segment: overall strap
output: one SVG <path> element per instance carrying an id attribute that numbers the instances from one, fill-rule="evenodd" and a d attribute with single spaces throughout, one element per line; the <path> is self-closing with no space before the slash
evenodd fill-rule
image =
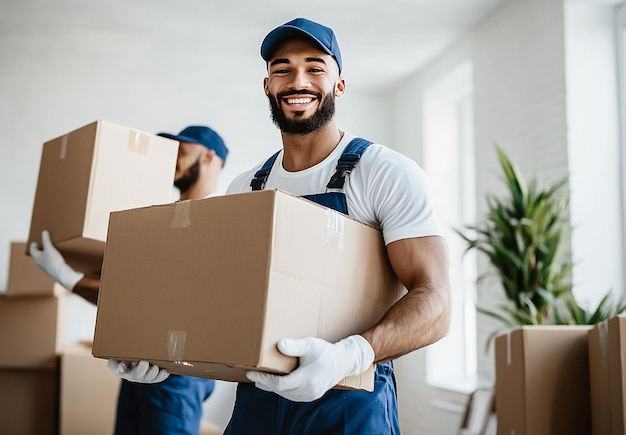
<path id="1" fill-rule="evenodd" d="M 363 153 L 372 142 L 362 138 L 357 137 L 350 141 L 344 150 L 343 153 L 338 161 L 335 174 L 331 178 L 326 187 L 328 189 L 343 189 L 345 178 L 358 163 Z"/>
<path id="2" fill-rule="evenodd" d="M 354 138 L 346 147 L 338 161 L 335 174 L 331 178 L 326 187 L 328 189 L 342 189 L 345 182 L 345 178 L 357 164 L 365 150 L 373 142 L 360 138 Z M 259 170 L 255 174 L 250 184 L 253 191 L 259 190 L 263 190 L 266 181 L 280 151 L 279 150 L 267 160 Z"/>
<path id="3" fill-rule="evenodd" d="M 279 150 L 267 160 L 264 164 L 255 174 L 250 184 L 252 191 L 263 190 L 265 183 L 266 182 L 273 165 L 277 157 L 281 150 Z"/>

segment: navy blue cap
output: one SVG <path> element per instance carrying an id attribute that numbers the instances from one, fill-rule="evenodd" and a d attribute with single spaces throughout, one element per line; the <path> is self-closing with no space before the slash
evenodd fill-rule
<path id="1" fill-rule="evenodd" d="M 264 39 L 261 46 L 261 56 L 266 62 L 270 61 L 271 57 L 276 51 L 282 43 L 289 39 L 305 36 L 313 41 L 326 53 L 333 56 L 338 64 L 340 74 L 342 69 L 342 62 L 341 53 L 333 30 L 320 24 L 304 18 L 296 18 L 272 30 Z"/>
<path id="2" fill-rule="evenodd" d="M 219 157 L 225 162 L 229 151 L 220 135 L 210 128 L 205 126 L 189 126 L 181 131 L 178 135 L 175 135 L 167 133 L 159 133 L 157 135 L 182 142 L 196 143 L 204 146 L 209 149 L 214 150 Z"/>

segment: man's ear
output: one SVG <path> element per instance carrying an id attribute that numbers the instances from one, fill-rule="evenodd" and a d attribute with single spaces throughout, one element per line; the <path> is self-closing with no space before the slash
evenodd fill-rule
<path id="1" fill-rule="evenodd" d="M 346 83 L 345 85 L 345 80 L 340 76 L 335 87 L 335 95 L 336 97 L 340 97 L 344 94 Z"/>
<path id="2" fill-rule="evenodd" d="M 263 86 L 265 95 L 268 96 L 269 96 L 268 83 L 268 77 L 265 77 L 263 81 Z"/>
<path id="3" fill-rule="evenodd" d="M 211 163 L 212 160 L 216 157 L 216 153 L 215 151 L 211 149 L 205 148 L 205 151 L 202 157 L 202 162 L 205 163 Z"/>

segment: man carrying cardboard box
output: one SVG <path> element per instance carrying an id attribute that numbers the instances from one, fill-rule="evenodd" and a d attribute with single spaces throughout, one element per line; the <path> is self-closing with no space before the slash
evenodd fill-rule
<path id="1" fill-rule="evenodd" d="M 353 136 L 339 129 L 335 122 L 335 98 L 344 95 L 345 81 L 341 75 L 342 57 L 333 30 L 306 19 L 298 18 L 272 30 L 261 44 L 261 56 L 267 64 L 268 74 L 264 81 L 264 90 L 270 102 L 273 120 L 281 131 L 283 148 L 266 162 L 241 175 L 232 182 L 227 194 L 267 188 L 278 188 L 328 206 L 382 230 L 391 265 L 409 292 L 389 309 L 380 322 L 360 335 L 352 335 L 333 344 L 315 337 L 279 340 L 277 347 L 283 354 L 299 358 L 299 367 L 289 374 L 281 376 L 252 371 L 246 375 L 252 383 L 238 383 L 235 407 L 225 434 L 256 434 L 399 433 L 395 384 L 392 359 L 433 343 L 443 337 L 449 327 L 450 307 L 447 247 L 430 200 L 428 184 L 424 171 L 413 161 L 385 147 Z M 363 373 L 373 363 L 377 364 L 374 392 L 332 389 L 342 378 Z M 155 373 L 162 373 L 157 366 L 148 366 Z"/>
<path id="2" fill-rule="evenodd" d="M 203 411 L 202 404 L 214 390 L 215 380 L 168 374 L 148 365 L 145 361 L 131 368 L 123 362 L 110 360 L 109 367 L 123 378 L 118 401 L 115 428 L 115 435 L 198 434 Z M 228 153 L 223 140 L 214 130 L 204 126 L 189 126 L 176 135 L 162 132 L 158 135 L 180 141 L 174 184 L 180 192 L 180 200 L 200 199 L 212 196 L 217 189 L 218 181 Z M 41 269 L 67 289 L 93 303 L 97 304 L 100 279 L 96 276 L 87 276 L 72 269 L 51 242 L 49 233 L 45 230 L 42 235 L 43 250 L 39 250 L 34 242 L 30 247 L 30 254 Z"/>

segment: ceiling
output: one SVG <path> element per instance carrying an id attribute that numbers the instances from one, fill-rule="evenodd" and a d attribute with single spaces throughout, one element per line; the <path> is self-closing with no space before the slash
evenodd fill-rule
<path id="1" fill-rule="evenodd" d="M 74 66 L 81 61 L 81 43 L 92 51 L 100 50 L 102 59 L 122 59 L 141 68 L 161 68 L 152 59 L 201 75 L 202 79 L 212 83 L 253 83 L 258 90 L 258 77 L 266 72 L 258 54 L 261 41 L 271 29 L 296 17 L 305 17 L 334 28 L 342 52 L 344 75 L 351 86 L 375 89 L 392 86 L 433 59 L 463 35 L 510 0 L 317 0 L 313 2 L 298 0 L 109 0 L 88 1 L 82 0 L 0 0 L 0 35 L 5 45 L 25 45 L 18 38 L 33 38 L 26 51 L 20 51 L 21 58 L 29 54 L 40 56 L 43 66 L 45 58 L 67 54 L 66 66 Z M 616 3 L 623 0 L 568 0 L 610 3 Z M 54 40 L 55 46 L 46 46 Z"/>
<path id="2" fill-rule="evenodd" d="M 219 11 L 220 19 L 217 23 L 224 23 L 229 26 L 239 21 L 250 36 L 255 37 L 255 47 L 259 46 L 262 39 L 272 28 L 296 17 L 305 17 L 334 28 L 344 60 L 344 75 L 349 75 L 351 86 L 383 87 L 415 71 L 432 59 L 464 33 L 508 0 L 318 0 L 314 2 L 307 2 L 288 0 L 265 0 L 261 2 L 233 0 L 222 2 Z M 232 30 L 224 30 L 224 34 L 232 34 Z M 249 44 L 245 49 L 249 56 Z"/>
<path id="3" fill-rule="evenodd" d="M 80 52 L 75 48 L 81 43 L 104 52 L 103 56 L 128 57 L 136 62 L 157 57 L 170 64 L 204 71 L 206 80 L 222 82 L 245 77 L 257 77 L 265 72 L 258 51 L 263 38 L 271 29 L 296 17 L 305 17 L 334 28 L 342 52 L 345 75 L 351 86 L 373 88 L 384 87 L 419 69 L 462 35 L 509 0 L 317 0 L 313 2 L 290 0 L 114 0 L 62 0 L 51 2 L 47 0 L 0 0 L 0 36 L 4 35 L 7 44 L 20 35 L 37 38 L 33 50 L 44 50 L 50 37 L 63 38 L 61 46 L 49 47 L 46 51 L 57 57 L 63 46 L 69 51 L 69 66 L 80 62 Z M 212 67 L 226 63 L 228 68 Z"/>

